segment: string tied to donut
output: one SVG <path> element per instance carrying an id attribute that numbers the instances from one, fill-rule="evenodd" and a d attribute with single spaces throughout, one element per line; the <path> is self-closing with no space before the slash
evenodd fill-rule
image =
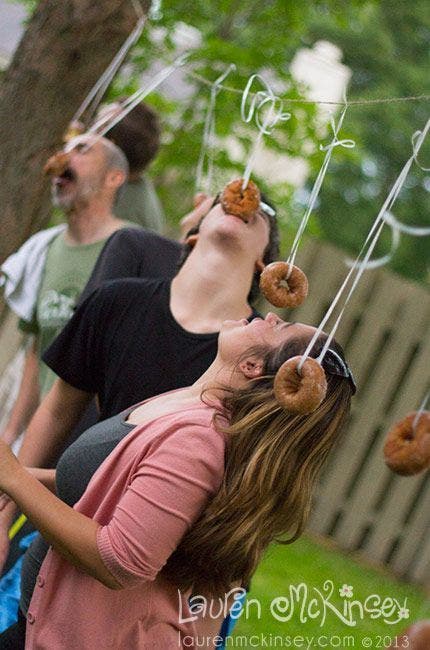
<path id="1" fill-rule="evenodd" d="M 308 414 L 316 410 L 325 398 L 328 386 L 327 375 L 335 375 L 349 379 L 353 395 L 356 390 L 355 382 L 352 373 L 340 355 L 331 347 L 327 352 L 323 361 L 311 357 L 295 356 L 284 362 L 275 377 L 274 384 L 275 397 L 281 406 L 291 413 L 298 414 Z"/>
<path id="2" fill-rule="evenodd" d="M 221 194 L 220 199 L 221 205 L 225 213 L 236 216 L 247 222 L 257 213 L 260 208 L 261 199 L 261 195 L 257 186 L 253 181 L 249 181 L 245 189 L 243 189 L 243 179 L 239 178 L 228 183 L 224 188 Z"/>
<path id="3" fill-rule="evenodd" d="M 263 294 L 270 303 L 276 307 L 283 308 L 288 307 L 293 308 L 298 306 L 304 301 L 308 294 L 308 281 L 304 272 L 298 267 L 286 262 L 278 261 L 266 265 L 260 276 L 260 288 Z"/>
<path id="4" fill-rule="evenodd" d="M 123 102 L 121 104 L 121 110 L 117 112 L 109 112 L 101 117 L 87 130 L 87 134 L 97 136 L 97 138 L 93 139 L 87 144 L 86 149 L 89 149 L 94 144 L 97 139 L 102 137 L 118 123 L 144 99 L 148 95 L 154 90 L 174 72 L 186 63 L 189 57 L 189 53 L 185 52 L 176 58 L 170 65 L 165 67 L 150 80 L 147 84 L 140 88 Z"/>
<path id="5" fill-rule="evenodd" d="M 67 170 L 69 166 L 70 162 L 70 154 L 65 151 L 58 151 L 49 158 L 44 166 L 44 173 L 49 176 L 54 177 L 59 177 L 63 175 Z"/>
<path id="6" fill-rule="evenodd" d="M 241 107 L 241 117 L 244 122 L 248 124 L 254 120 L 258 130 L 258 134 L 253 146 L 244 172 L 242 184 L 242 189 L 245 190 L 248 184 L 262 140 L 264 135 L 270 135 L 276 125 L 280 122 L 288 121 L 291 117 L 291 113 L 284 111 L 283 103 L 281 99 L 275 94 L 270 86 L 260 74 L 252 74 L 249 79 L 242 94 Z M 256 81 L 264 87 L 251 95 L 251 90 L 252 86 Z M 249 107 L 247 106 L 250 99 Z"/>
<path id="7" fill-rule="evenodd" d="M 337 123 L 331 117 L 331 125 L 333 132 L 332 141 L 327 145 L 320 145 L 320 149 L 326 152 L 323 163 L 313 186 L 305 213 L 302 218 L 293 242 L 291 250 L 286 262 L 276 262 L 269 265 L 263 272 L 260 278 L 260 288 L 263 294 L 272 305 L 282 308 L 293 308 L 299 306 L 306 298 L 308 294 L 308 281 L 305 274 L 295 264 L 295 260 L 299 246 L 314 207 L 327 171 L 334 148 L 340 146 L 347 148 L 355 147 L 355 141 L 348 139 L 339 139 L 338 135 L 343 123 L 347 109 L 346 97 L 345 104 Z"/>
<path id="8" fill-rule="evenodd" d="M 196 174 L 196 182 L 195 184 L 196 192 L 203 190 L 205 194 L 210 194 L 211 190 L 213 173 L 213 163 L 212 148 L 214 144 L 215 136 L 215 108 L 217 96 L 221 89 L 221 85 L 230 73 L 236 69 L 235 64 L 229 64 L 225 71 L 213 82 L 211 89 L 209 102 L 206 114 L 203 133 L 202 144 L 197 165 Z M 203 183 L 205 159 L 206 161 L 206 175 L 205 182 Z"/>
<path id="9" fill-rule="evenodd" d="M 275 396 L 280 405 L 288 411 L 294 414 L 307 414 L 313 412 L 321 403 L 326 395 L 327 387 L 327 382 L 324 370 L 318 361 L 310 357 L 305 360 L 300 356 L 295 356 L 284 362 L 276 374 L 274 382 L 274 390 Z"/>
<path id="10" fill-rule="evenodd" d="M 365 270 L 379 268 L 389 263 L 393 258 L 399 246 L 402 233 L 417 237 L 430 236 L 430 227 L 409 225 L 398 220 L 388 208 L 381 216 L 385 224 L 390 227 L 392 240 L 390 251 L 385 255 L 379 258 L 369 260 L 365 265 Z M 430 171 L 430 169 L 421 165 L 418 159 L 418 153 L 427 132 L 427 125 L 423 132 L 416 131 L 411 138 L 413 153 L 407 164 L 412 165 L 413 161 L 424 172 Z M 355 263 L 348 257 L 345 261 L 346 265 L 350 267 Z"/>
<path id="11" fill-rule="evenodd" d="M 75 113 L 71 121 L 73 123 L 79 123 L 83 114 L 86 113 L 86 120 L 89 120 L 95 113 L 100 103 L 115 75 L 118 71 L 125 59 L 132 46 L 136 43 L 144 28 L 147 18 L 142 9 L 139 2 L 135 0 L 130 0 L 136 13 L 137 21 L 135 26 L 132 31 L 121 46 L 110 63 L 91 89 Z M 85 127 L 81 132 L 85 132 Z"/>
<path id="12" fill-rule="evenodd" d="M 330 122 L 333 133 L 333 137 L 330 143 L 326 145 L 319 144 L 320 151 L 325 151 L 325 156 L 311 191 L 307 207 L 299 225 L 290 252 L 286 261 L 290 264 L 291 270 L 295 263 L 296 255 L 311 215 L 313 211 L 329 166 L 333 152 L 336 147 L 351 148 L 355 148 L 355 142 L 350 139 L 339 139 L 338 136 L 343 124 L 348 107 L 347 99 L 344 97 L 345 105 L 336 124 L 332 116 Z"/>
<path id="13" fill-rule="evenodd" d="M 404 476 L 411 476 L 419 473 L 430 467 L 430 411 L 414 412 L 409 414 L 404 418 L 393 425 L 389 431 L 386 438 L 383 451 L 385 463 L 394 473 Z"/>
<path id="14" fill-rule="evenodd" d="M 340 324 L 342 318 L 370 258 L 385 224 L 384 216 L 392 207 L 396 200 L 405 181 L 411 166 L 430 129 L 430 118 L 424 128 L 419 134 L 414 143 L 412 156 L 407 160 L 395 182 L 389 192 L 367 236 L 363 245 L 356 258 L 354 263 L 317 328 L 309 343 L 299 364 L 300 369 L 312 350 L 323 329 L 340 301 L 343 297 L 343 304 L 335 322 L 331 329 L 317 360 L 321 363 Z M 344 298 L 344 296 L 349 285 L 349 290 Z"/>

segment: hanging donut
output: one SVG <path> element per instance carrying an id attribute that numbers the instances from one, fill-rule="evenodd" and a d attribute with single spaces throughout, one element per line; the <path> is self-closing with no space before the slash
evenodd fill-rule
<path id="1" fill-rule="evenodd" d="M 277 307 L 296 307 L 304 301 L 308 293 L 308 281 L 306 275 L 297 267 L 286 262 L 278 261 L 270 264 L 265 267 L 260 277 L 260 288 L 263 294 L 270 303 Z"/>
<path id="2" fill-rule="evenodd" d="M 242 189 L 243 179 L 236 179 L 225 186 L 220 198 L 222 209 L 227 213 L 238 217 L 247 222 L 252 218 L 259 209 L 261 200 L 260 191 L 253 181 L 249 181 L 245 189 Z"/>
<path id="3" fill-rule="evenodd" d="M 322 402 L 327 392 L 327 382 L 325 372 L 321 365 L 314 359 L 310 357 L 306 358 L 300 370 L 298 368 L 302 356 L 295 356 L 287 360 L 279 369 L 276 374 L 274 382 L 274 391 L 276 399 L 287 411 L 297 414 L 305 414 L 313 412 Z"/>
<path id="4" fill-rule="evenodd" d="M 63 151 L 59 151 L 50 157 L 46 163 L 44 167 L 44 171 L 46 175 L 53 176 L 61 176 L 65 172 L 69 165 L 70 161 L 70 157 L 68 153 Z"/>
<path id="5" fill-rule="evenodd" d="M 387 435 L 383 451 L 386 464 L 392 471 L 400 475 L 407 476 L 417 474 L 430 467 L 430 411 L 423 411 L 417 420 L 415 427 L 413 426 L 417 413 L 415 412 L 408 415 L 403 419 L 395 424 L 390 430 Z"/>

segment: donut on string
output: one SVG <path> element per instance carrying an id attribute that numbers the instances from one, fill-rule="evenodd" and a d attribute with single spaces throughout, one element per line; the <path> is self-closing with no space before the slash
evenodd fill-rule
<path id="1" fill-rule="evenodd" d="M 430 411 L 424 411 L 419 414 L 415 412 L 409 414 L 403 419 L 395 424 L 388 433 L 386 439 L 383 450 L 385 462 L 392 471 L 403 476 L 408 476 L 417 474 L 430 467 Z"/>
<path id="2" fill-rule="evenodd" d="M 414 623 L 403 632 L 396 636 L 388 650 L 403 648 L 411 650 L 428 650 L 430 647 L 430 620 L 422 620 Z"/>
<path id="3" fill-rule="evenodd" d="M 63 151 L 59 151 L 50 157 L 46 163 L 44 167 L 44 171 L 47 175 L 55 177 L 56 176 L 60 176 L 66 172 L 70 162 L 70 157 L 69 153 Z"/>
<path id="4" fill-rule="evenodd" d="M 278 261 L 270 264 L 265 267 L 260 277 L 260 288 L 263 294 L 270 303 L 277 307 L 296 307 L 304 301 L 308 293 L 308 281 L 306 275 L 296 266 L 286 262 Z"/>
<path id="5" fill-rule="evenodd" d="M 254 216 L 259 209 L 261 198 L 259 188 L 250 180 L 244 189 L 242 189 L 243 183 L 243 179 L 237 179 L 227 184 L 222 192 L 220 199 L 221 205 L 224 211 L 229 214 L 236 216 L 247 222 Z"/>
<path id="6" fill-rule="evenodd" d="M 285 361 L 276 374 L 274 382 L 274 392 L 277 400 L 283 408 L 292 413 L 299 414 L 307 414 L 312 412 L 322 403 L 327 391 L 327 382 L 325 372 L 319 362 L 311 357 L 307 357 L 299 370 L 299 365 L 303 357 L 299 356 L 295 356 Z"/>

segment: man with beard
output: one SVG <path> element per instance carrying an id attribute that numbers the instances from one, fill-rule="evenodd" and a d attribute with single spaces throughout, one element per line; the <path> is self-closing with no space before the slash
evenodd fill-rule
<path id="1" fill-rule="evenodd" d="M 63 174 L 52 178 L 52 203 L 63 210 L 67 222 L 64 227 L 42 231 L 33 236 L 31 246 L 37 246 L 37 241 L 48 238 L 48 243 L 43 251 L 45 261 L 36 279 L 33 267 L 29 269 L 29 282 L 34 293 L 34 283 L 39 284 L 35 306 L 31 305 L 32 317 L 28 320 L 20 319 L 19 328 L 32 335 L 28 348 L 20 389 L 2 438 L 11 445 L 23 431 L 36 409 L 41 397 L 47 394 L 57 376 L 41 361 L 41 355 L 62 329 L 72 315 L 75 304 L 90 275 L 98 256 L 106 241 L 113 232 L 130 224 L 113 215 L 112 209 L 118 190 L 127 179 L 128 165 L 124 154 L 116 145 L 106 139 L 93 136 L 81 136 L 68 144 L 69 164 Z M 5 262 L 5 273 L 8 266 Z"/>

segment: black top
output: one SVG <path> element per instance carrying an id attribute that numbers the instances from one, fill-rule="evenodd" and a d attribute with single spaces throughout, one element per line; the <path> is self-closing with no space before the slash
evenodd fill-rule
<path id="1" fill-rule="evenodd" d="M 108 280 L 133 277 L 158 278 L 171 278 L 176 274 L 178 261 L 181 253 L 181 245 L 176 241 L 166 238 L 144 229 L 131 227 L 118 230 L 109 237 L 98 258 L 87 284 L 79 298 L 78 305 L 82 303 L 88 296 L 104 282 Z"/>
<path id="2" fill-rule="evenodd" d="M 126 422 L 128 415 L 136 406 L 132 406 L 125 411 L 107 420 L 98 423 L 87 430 L 72 444 L 67 448 L 58 461 L 56 472 L 56 490 L 59 497 L 66 503 L 71 506 L 78 502 L 85 491 L 94 473 L 119 443 L 136 425 Z M 23 613 L 27 613 L 40 568 L 50 545 L 39 534 L 27 550 L 24 556 L 21 573 L 21 590 L 20 607 Z"/>
<path id="3" fill-rule="evenodd" d="M 43 356 L 43 360 L 62 379 L 78 389 L 97 394 L 100 406 L 100 419 L 105 419 L 136 403 L 163 392 L 190 385 L 205 372 L 216 356 L 218 333 L 192 333 L 183 329 L 174 318 L 170 310 L 170 280 L 130 279 L 110 281 L 91 294 L 77 310 L 67 325 Z M 253 310 L 249 320 L 259 315 Z"/>

